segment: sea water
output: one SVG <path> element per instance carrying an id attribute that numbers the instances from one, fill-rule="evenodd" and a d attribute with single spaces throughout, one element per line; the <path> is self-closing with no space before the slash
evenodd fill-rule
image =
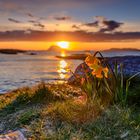
<path id="1" fill-rule="evenodd" d="M 56 58 L 56 55 L 69 55 L 73 53 L 83 53 L 81 52 L 74 52 L 66 54 L 53 53 L 45 52 L 35 52 L 37 53 L 36 55 L 22 54 L 12 55 L 0 54 L 0 93 L 5 93 L 12 90 L 16 89 L 20 87 L 29 86 L 34 85 L 42 81 L 47 82 L 62 82 L 68 79 L 68 78 L 71 74 L 69 71 L 70 68 L 73 72 L 77 66 L 78 65 L 83 62 L 81 61 L 83 60 L 67 60 Z M 119 56 L 130 55 L 139 55 L 140 57 L 140 52 L 126 52 L 128 53 L 120 52 L 116 52 L 118 53 L 112 52 L 106 52 L 102 54 L 105 56 L 116 56 L 121 55 Z"/>

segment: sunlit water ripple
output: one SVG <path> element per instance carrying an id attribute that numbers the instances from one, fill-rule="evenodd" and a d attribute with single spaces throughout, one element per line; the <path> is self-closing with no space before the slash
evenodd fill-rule
<path id="1" fill-rule="evenodd" d="M 28 55 L 23 54 L 13 55 L 8 55 L 0 54 L 0 93 L 4 93 L 11 90 L 21 87 L 33 85 L 41 81 L 49 82 L 53 82 L 55 81 L 60 82 L 66 80 L 70 75 L 70 73 L 68 69 L 74 70 L 77 65 L 81 63 L 81 61 L 79 60 L 69 60 L 57 59 L 54 54 L 52 55 L 48 53 L 48 54 Z"/>

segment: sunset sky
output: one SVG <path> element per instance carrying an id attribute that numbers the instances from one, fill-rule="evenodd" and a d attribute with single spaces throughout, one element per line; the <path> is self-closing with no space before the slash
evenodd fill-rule
<path id="1" fill-rule="evenodd" d="M 70 41 L 70 50 L 83 50 L 94 49 L 99 50 L 116 47 L 123 48 L 140 48 L 140 0 L 82 0 L 22 0 L 0 0 L 0 48 L 10 48 L 44 50 L 58 41 Z"/>

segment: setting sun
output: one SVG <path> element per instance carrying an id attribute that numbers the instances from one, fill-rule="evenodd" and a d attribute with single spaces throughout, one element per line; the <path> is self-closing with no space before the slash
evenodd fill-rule
<path id="1" fill-rule="evenodd" d="M 55 43 L 60 47 L 64 49 L 68 49 L 69 47 L 69 42 L 65 41 L 62 41 Z"/>

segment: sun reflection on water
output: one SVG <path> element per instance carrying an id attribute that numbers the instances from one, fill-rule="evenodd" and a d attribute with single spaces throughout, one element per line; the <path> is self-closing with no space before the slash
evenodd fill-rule
<path id="1" fill-rule="evenodd" d="M 61 52 L 61 56 L 64 57 L 66 56 L 66 54 L 63 50 L 63 52 Z"/>
<path id="2" fill-rule="evenodd" d="M 59 62 L 58 71 L 60 78 L 61 79 L 65 79 L 67 77 L 68 69 L 68 63 L 64 60 L 60 60 Z"/>
<path id="3" fill-rule="evenodd" d="M 61 60 L 60 63 L 60 67 L 64 69 L 65 68 L 67 67 L 67 62 L 65 60 Z"/>

